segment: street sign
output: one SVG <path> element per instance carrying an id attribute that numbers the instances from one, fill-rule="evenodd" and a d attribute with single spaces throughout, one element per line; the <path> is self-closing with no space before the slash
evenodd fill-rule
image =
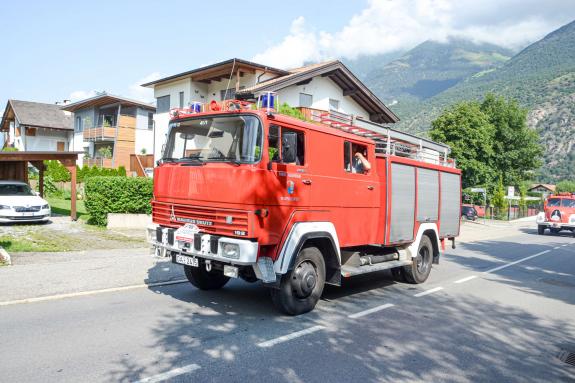
<path id="1" fill-rule="evenodd" d="M 515 193 L 515 189 L 514 186 L 508 186 L 507 191 L 507 197 L 509 198 L 513 198 Z"/>
<path id="2" fill-rule="evenodd" d="M 471 188 L 470 191 L 473 192 L 482 193 L 486 193 L 486 192 L 485 188 Z"/>

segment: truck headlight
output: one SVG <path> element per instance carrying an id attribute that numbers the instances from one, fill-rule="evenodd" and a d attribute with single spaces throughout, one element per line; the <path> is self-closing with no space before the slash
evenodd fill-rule
<path id="1" fill-rule="evenodd" d="M 575 224 L 575 214 L 571 214 L 569 217 L 569 223 L 571 224 Z"/>
<path id="2" fill-rule="evenodd" d="M 537 214 L 536 221 L 538 223 L 540 223 L 545 221 L 545 212 L 540 212 Z"/>
<path id="3" fill-rule="evenodd" d="M 222 251 L 222 255 L 227 258 L 235 259 L 239 259 L 240 253 L 240 249 L 238 244 L 222 242 L 221 245 Z"/>

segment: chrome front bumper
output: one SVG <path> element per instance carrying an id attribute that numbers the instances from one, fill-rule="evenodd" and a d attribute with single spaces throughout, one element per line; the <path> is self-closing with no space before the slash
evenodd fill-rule
<path id="1" fill-rule="evenodd" d="M 148 227 L 148 241 L 152 246 L 156 255 L 162 257 L 166 257 L 171 255 L 171 253 L 179 253 L 200 258 L 214 260 L 235 265 L 253 265 L 257 263 L 258 247 L 258 243 L 243 239 L 215 236 L 208 234 L 200 234 L 199 236 L 201 243 L 199 249 L 195 246 L 175 239 L 173 233 L 173 229 L 157 226 L 159 225 L 152 225 Z M 224 243 L 237 245 L 239 248 L 239 255 L 234 258 L 224 256 L 222 247 Z M 217 245 L 212 244 L 217 240 Z"/>
<path id="2" fill-rule="evenodd" d="M 575 229 L 575 223 L 552 222 L 550 222 L 552 221 L 544 221 L 540 222 L 537 222 L 537 225 L 552 229 Z"/>

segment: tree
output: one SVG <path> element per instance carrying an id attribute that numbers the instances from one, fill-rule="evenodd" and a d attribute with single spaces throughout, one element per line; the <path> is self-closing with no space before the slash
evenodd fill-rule
<path id="1" fill-rule="evenodd" d="M 447 109 L 433 122 L 430 134 L 431 138 L 449 145 L 453 149 L 451 154 L 456 160 L 458 165 L 462 170 L 462 182 L 464 187 L 485 186 L 492 191 L 495 187 L 494 182 L 500 176 L 504 185 L 513 185 L 517 186 L 530 175 L 529 173 L 541 165 L 542 148 L 538 141 L 537 133 L 526 125 L 527 110 L 519 107 L 515 101 L 487 94 L 482 102 L 473 101 L 461 102 Z"/>
<path id="2" fill-rule="evenodd" d="M 493 137 L 493 166 L 498 174 L 502 176 L 504 185 L 515 185 L 519 186 L 522 180 L 526 179 L 531 171 L 540 167 L 543 152 L 537 132 L 527 126 L 527 109 L 521 108 L 515 100 L 506 100 L 502 97 L 497 97 L 492 94 L 487 94 L 481 104 L 481 108 L 495 129 L 495 133 Z"/>
<path id="3" fill-rule="evenodd" d="M 565 181 L 561 181 L 556 184 L 556 192 L 566 192 L 575 193 L 575 181 L 571 180 L 563 180 Z"/>
<path id="4" fill-rule="evenodd" d="M 445 143 L 451 147 L 451 156 L 457 160 L 457 165 L 462 171 L 462 183 L 464 188 L 475 186 L 491 184 L 496 174 L 491 166 L 493 155 L 493 138 L 495 130 L 487 115 L 481 111 L 479 103 L 475 102 L 461 102 L 448 109 L 433 122 L 430 136 L 433 140 Z"/>
<path id="5" fill-rule="evenodd" d="M 505 196 L 505 190 L 503 184 L 502 177 L 500 176 L 496 187 L 493 193 L 493 196 L 491 202 L 492 205 L 499 209 L 503 209 L 506 207 Z"/>

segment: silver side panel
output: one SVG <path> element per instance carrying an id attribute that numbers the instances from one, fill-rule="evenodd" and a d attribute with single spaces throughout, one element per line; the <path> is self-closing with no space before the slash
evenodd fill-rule
<path id="1" fill-rule="evenodd" d="M 461 196 L 460 187 L 460 175 L 442 172 L 441 175 L 441 197 L 440 220 L 440 228 L 439 233 L 441 237 L 447 237 L 457 235 L 459 231 L 460 217 L 460 200 Z"/>
<path id="2" fill-rule="evenodd" d="M 439 180 L 438 171 L 418 168 L 417 173 L 417 220 L 421 222 L 425 222 L 436 221 L 438 218 L 439 202 Z"/>
<path id="3" fill-rule="evenodd" d="M 391 166 L 391 207 L 390 230 L 390 242 L 409 241 L 413 239 L 415 208 L 415 167 L 393 163 Z"/>

